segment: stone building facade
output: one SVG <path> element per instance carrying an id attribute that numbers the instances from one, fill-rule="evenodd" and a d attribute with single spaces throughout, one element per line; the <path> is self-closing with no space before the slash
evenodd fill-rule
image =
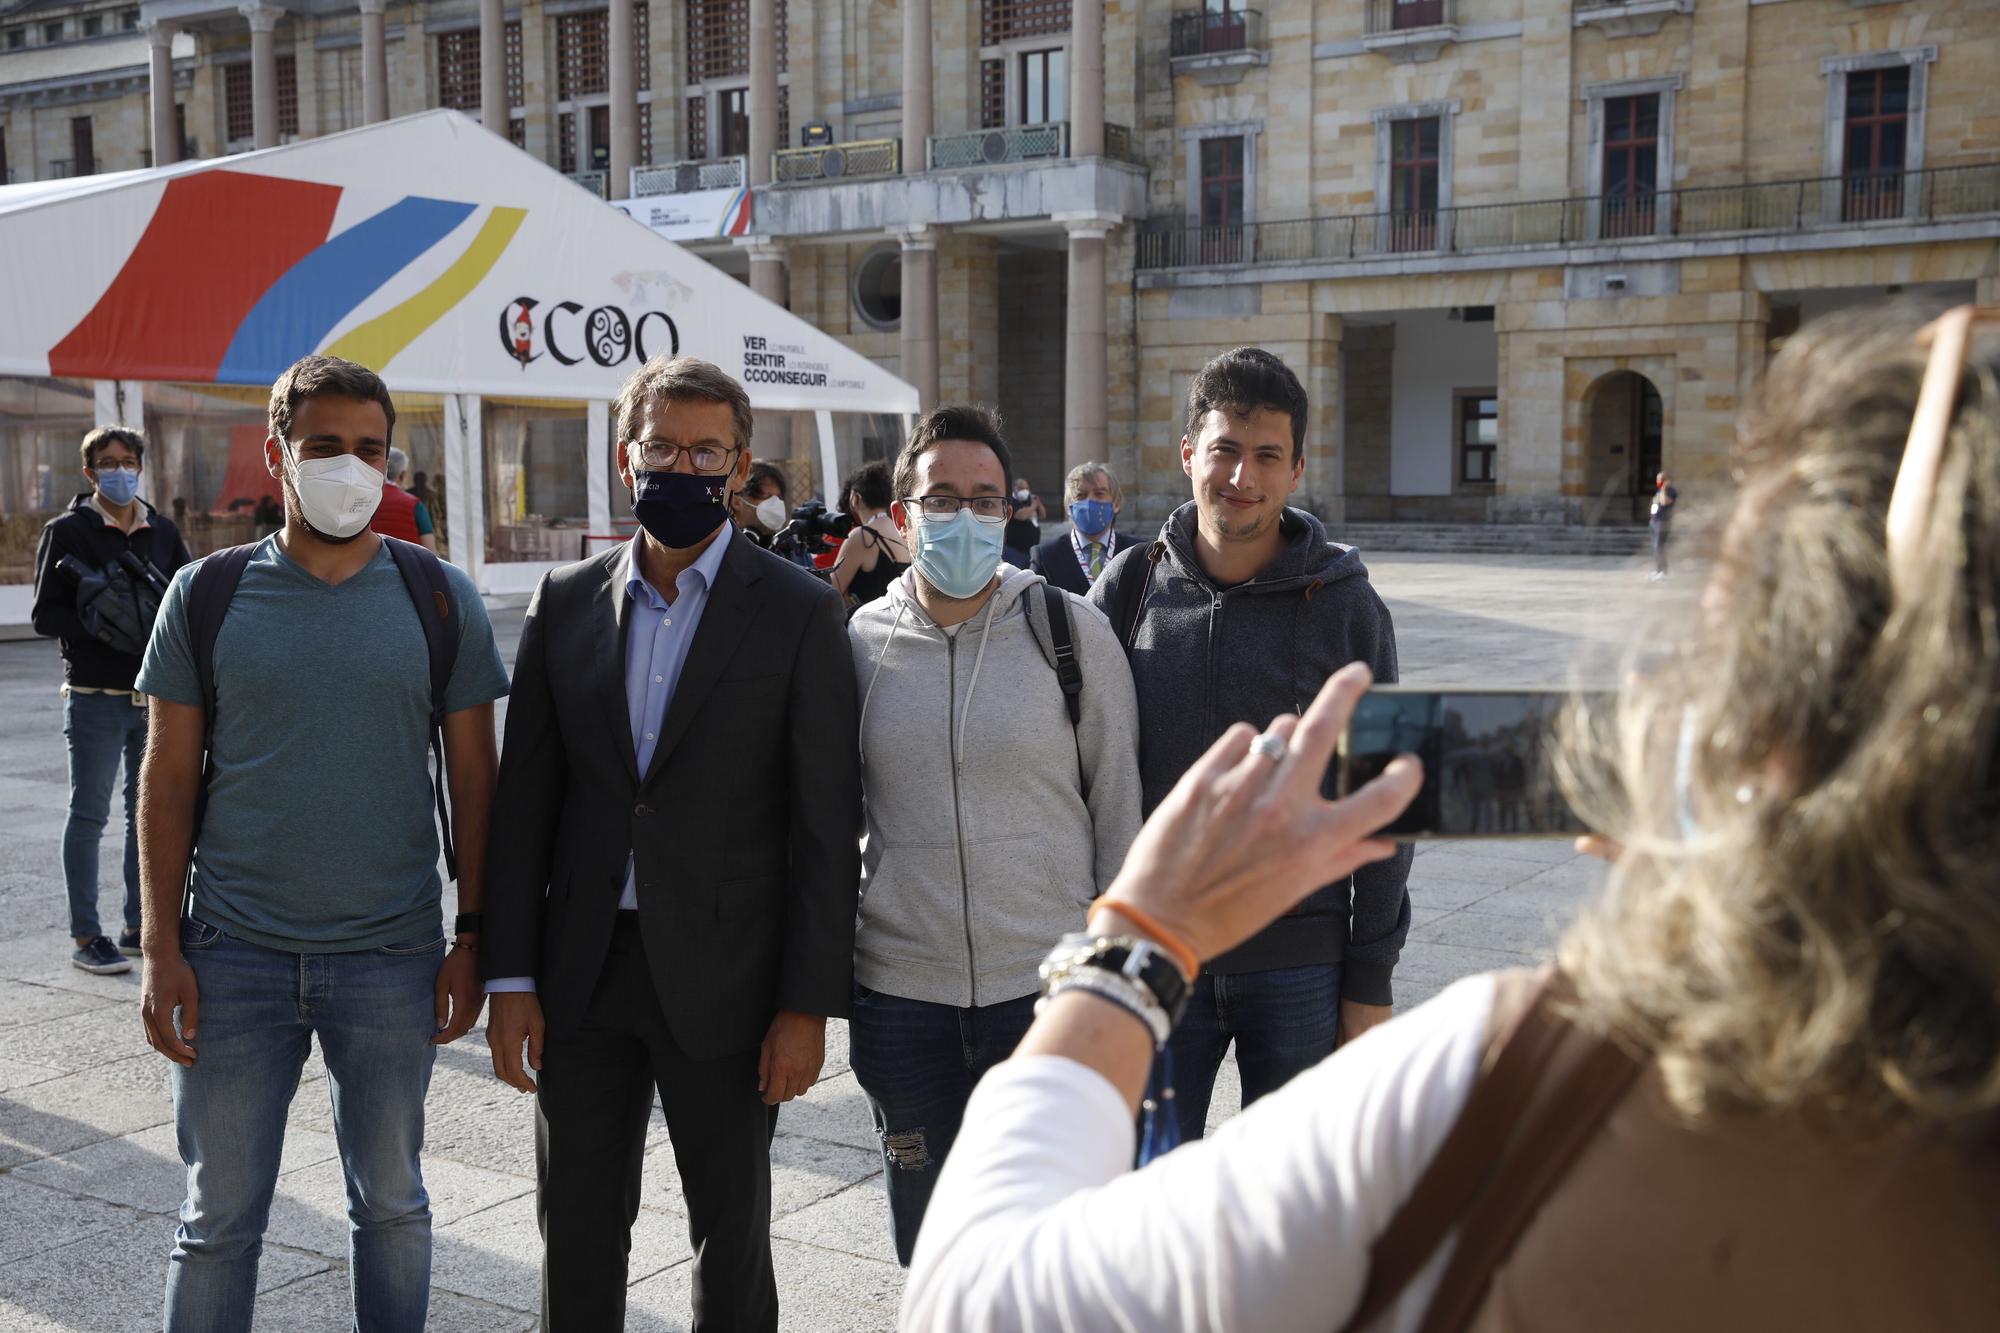
<path id="1" fill-rule="evenodd" d="M 1254 342 L 1285 356 L 1313 395 L 1304 501 L 1334 522 L 1631 523 L 1659 466 L 1696 491 L 1724 483 L 1733 419 L 1777 341 L 1815 314 L 1900 293 L 1933 301 L 2000 296 L 2000 0 L 1261 0 L 931 0 L 433 0 L 309 0 L 230 6 L 211 0 L 0 0 L 0 143 L 9 180 L 146 165 L 156 143 L 202 157 L 447 104 L 496 123 L 522 148 L 611 196 L 745 184 L 754 190 L 752 235 L 693 247 L 941 400 L 997 403 L 1032 482 L 1054 492 L 1069 461 L 1108 456 L 1144 522 L 1187 494 L 1177 451 L 1188 376 L 1217 349 Z M 843 462 L 893 449 L 896 422 L 850 428 Z"/>

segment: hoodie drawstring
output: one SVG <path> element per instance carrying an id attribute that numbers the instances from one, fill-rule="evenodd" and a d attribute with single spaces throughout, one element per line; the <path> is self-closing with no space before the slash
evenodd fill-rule
<path id="1" fill-rule="evenodd" d="M 971 702 L 978 680 L 985 653 L 991 638 L 991 625 L 999 600 L 997 589 L 988 601 L 988 608 L 981 627 L 981 643 L 975 661 L 964 704 L 961 710 L 954 747 L 954 767 L 962 767 L 962 746 Z"/>
<path id="2" fill-rule="evenodd" d="M 865 745 L 865 720 L 869 702 L 885 661 L 887 653 L 910 603 L 898 597 L 897 612 L 881 651 L 877 656 L 859 712 L 857 745 L 861 764 L 866 767 Z"/>

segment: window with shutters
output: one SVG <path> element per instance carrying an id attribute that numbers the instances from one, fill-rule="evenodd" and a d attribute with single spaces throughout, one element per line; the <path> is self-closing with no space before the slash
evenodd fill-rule
<path id="1" fill-rule="evenodd" d="M 696 95 L 687 98 L 685 120 L 687 136 L 685 147 L 685 153 L 688 160 L 702 160 L 707 158 L 707 97 Z"/>
<path id="2" fill-rule="evenodd" d="M 558 169 L 566 174 L 578 171 L 577 155 L 576 116 L 570 112 L 563 112 L 558 114 Z"/>
<path id="3" fill-rule="evenodd" d="M 568 101 L 608 93 L 609 19 L 608 9 L 560 15 L 557 20 L 557 101 Z M 649 33 L 649 7 L 644 3 L 635 3 L 633 20 L 638 90 L 650 88 Z"/>
<path id="4" fill-rule="evenodd" d="M 438 105 L 476 115 L 480 112 L 482 97 L 480 34 L 476 28 L 437 35 Z M 505 23 L 503 43 L 506 95 L 510 109 L 520 109 L 525 105 L 524 78 L 521 42 L 521 26 L 518 20 Z"/>
<path id="5" fill-rule="evenodd" d="M 1067 34 L 1071 28 L 1071 0 L 982 0 L 981 19 L 982 46 L 996 45 L 1021 38 L 1052 34 Z"/>
<path id="6" fill-rule="evenodd" d="M 254 135 L 253 74 L 249 62 L 237 62 L 223 66 L 225 123 L 226 138 L 232 143 L 252 139 Z"/>
<path id="7" fill-rule="evenodd" d="M 984 59 L 980 66 L 980 94 L 981 128 L 996 128 L 1006 126 L 1006 62 L 1002 59 Z"/>
<path id="8" fill-rule="evenodd" d="M 749 0 L 687 0 L 687 83 L 702 84 L 716 80 L 748 77 L 750 53 Z M 777 68 L 781 74 L 788 70 L 787 0 L 777 0 L 775 12 Z"/>
<path id="9" fill-rule="evenodd" d="M 277 57 L 277 88 L 276 92 L 278 133 L 281 138 L 287 136 L 296 137 L 299 133 L 299 122 L 296 57 L 291 54 L 282 54 Z"/>

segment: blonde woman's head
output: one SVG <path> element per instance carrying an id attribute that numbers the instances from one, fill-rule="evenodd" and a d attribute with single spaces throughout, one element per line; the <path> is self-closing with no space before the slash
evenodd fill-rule
<path id="1" fill-rule="evenodd" d="M 1995 768 L 2000 679 L 2000 347 L 1976 340 L 1960 389 L 1930 523 L 1917 549 L 1924 577 L 1901 601 L 1892 597 L 1884 531 L 1888 502 L 1927 357 L 1915 338 L 1925 313 L 1896 306 L 1818 320 L 1787 341 L 1741 431 L 1738 499 L 1716 542 L 1714 568 L 1698 600 L 1672 628 L 1674 658 L 1633 672 L 1615 703 L 1571 727 L 1566 778 L 1589 823 L 1625 843 L 1608 892 L 1567 934 L 1561 956 L 1591 1011 L 1657 1050 L 1674 1101 L 1694 1115 L 1732 1108 L 1821 1110 L 1867 1123 L 1916 1118 L 1962 1125 L 2000 1110 L 2000 771 Z"/>

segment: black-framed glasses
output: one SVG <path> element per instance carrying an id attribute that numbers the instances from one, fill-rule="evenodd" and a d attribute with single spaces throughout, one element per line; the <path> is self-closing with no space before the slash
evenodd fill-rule
<path id="1" fill-rule="evenodd" d="M 913 505 L 925 520 L 939 522 L 950 521 L 962 509 L 969 508 L 977 521 L 992 524 L 1004 523 L 1011 515 L 1011 500 L 1008 496 L 990 495 L 968 497 L 938 493 L 905 499 L 906 508 Z"/>
<path id="2" fill-rule="evenodd" d="M 704 444 L 685 446 L 658 440 L 631 441 L 628 448 L 635 452 L 643 468 L 649 471 L 670 471 L 685 454 L 694 470 L 700 473 L 714 473 L 722 471 L 733 462 L 741 447 Z"/>

